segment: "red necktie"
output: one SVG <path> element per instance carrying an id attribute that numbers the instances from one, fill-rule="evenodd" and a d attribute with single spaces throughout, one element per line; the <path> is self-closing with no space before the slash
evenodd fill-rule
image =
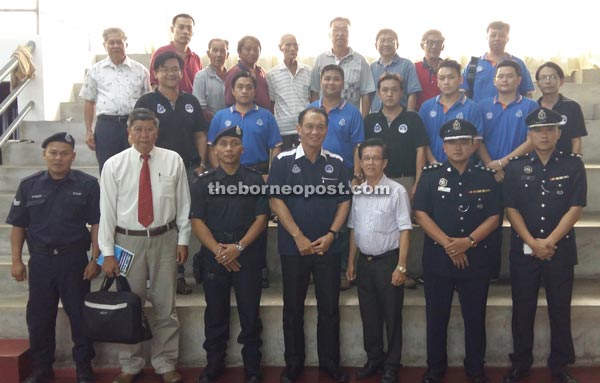
<path id="1" fill-rule="evenodd" d="M 153 210 L 153 200 L 149 166 L 148 161 L 150 155 L 142 155 L 143 163 L 140 174 L 139 181 L 138 204 L 138 220 L 144 227 L 148 227 L 154 221 Z"/>

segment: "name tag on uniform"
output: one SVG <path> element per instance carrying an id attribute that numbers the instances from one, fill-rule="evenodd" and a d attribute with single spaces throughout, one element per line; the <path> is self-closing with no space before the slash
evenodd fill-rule
<path id="1" fill-rule="evenodd" d="M 437 190 L 442 192 L 446 192 L 447 193 L 451 191 L 451 188 L 448 187 L 438 186 L 438 189 Z"/>

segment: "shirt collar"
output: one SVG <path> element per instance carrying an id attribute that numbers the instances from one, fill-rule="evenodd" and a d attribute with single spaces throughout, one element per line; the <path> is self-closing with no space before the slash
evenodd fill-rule
<path id="1" fill-rule="evenodd" d="M 295 161 L 302 157 L 304 157 L 306 156 L 302 146 L 301 144 L 296 147 Z M 325 150 L 321 146 L 320 156 L 326 159 L 327 158 L 326 155 Z"/>
<path id="2" fill-rule="evenodd" d="M 232 175 L 231 175 L 224 171 L 224 169 L 220 166 L 217 167 L 215 171 L 215 176 L 217 180 L 222 180 L 230 176 L 234 176 L 240 173 L 241 165 L 236 169 L 236 172 Z"/>
<path id="3" fill-rule="evenodd" d="M 235 104 L 233 104 L 229 107 L 231 113 L 237 112 L 236 107 L 235 109 Z M 254 111 L 252 110 L 257 111 L 259 109 L 258 105 L 254 104 L 253 107 L 247 112 Z M 239 111 L 238 113 L 240 113 Z"/>
<path id="4" fill-rule="evenodd" d="M 339 59 L 340 62 L 347 57 L 350 57 L 354 55 L 354 52 L 352 48 L 350 46 L 348 49 L 348 53 L 344 56 L 340 58 Z M 337 56 L 333 53 L 333 49 L 332 48 L 328 51 L 328 55 L 333 57 L 337 59 Z"/>
<path id="5" fill-rule="evenodd" d="M 347 102 L 346 100 L 342 98 L 341 102 L 334 108 L 337 109 L 342 110 L 345 106 Z M 323 98 L 320 98 L 319 101 L 319 106 L 320 108 L 324 108 L 323 105 Z"/>
<path id="6" fill-rule="evenodd" d="M 394 64 L 395 64 L 400 61 L 400 56 L 396 53 L 390 63 L 386 65 L 388 66 Z M 377 61 L 380 65 L 385 66 L 386 66 L 382 61 L 382 60 L 381 56 Z"/>
<path id="7" fill-rule="evenodd" d="M 518 94 L 516 99 L 509 103 L 508 105 L 515 103 L 519 103 L 523 100 L 523 96 L 520 94 Z M 494 95 L 493 102 L 494 104 L 499 103 L 497 94 L 495 97 Z"/>
<path id="8" fill-rule="evenodd" d="M 102 62 L 102 66 L 105 67 L 110 66 L 117 67 L 119 66 L 114 64 L 110 58 L 110 56 L 106 56 L 104 60 Z M 124 62 L 118 65 L 126 65 L 124 66 L 132 67 L 131 62 L 131 61 L 128 56 L 125 56 Z"/>

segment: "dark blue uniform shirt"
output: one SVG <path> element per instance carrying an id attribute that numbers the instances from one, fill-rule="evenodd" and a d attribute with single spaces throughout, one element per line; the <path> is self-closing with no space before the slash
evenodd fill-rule
<path id="1" fill-rule="evenodd" d="M 19 186 L 6 221 L 10 225 L 27 228 L 27 243 L 36 246 L 59 246 L 87 242 L 89 247 L 90 233 L 85 224 L 93 225 L 99 223 L 100 212 L 99 205 L 99 186 L 96 178 L 80 171 L 72 169 L 63 180 L 53 180 L 47 171 L 41 171 L 23 179 Z"/>
<path id="2" fill-rule="evenodd" d="M 545 238 L 555 229 L 562 218 L 572 206 L 586 206 L 587 184 L 585 169 L 580 157 L 576 155 L 555 151 L 545 167 L 535 152 L 519 157 L 513 158 L 505 169 L 504 188 L 504 203 L 506 207 L 517 209 L 523 217 L 528 230 L 534 238 Z M 574 228 L 569 233 L 556 244 L 557 248 L 553 260 L 568 265 L 577 264 L 577 253 Z M 532 259 L 529 255 L 523 256 L 523 240 L 512 229 L 510 260 L 515 262 Z"/>
<path id="3" fill-rule="evenodd" d="M 414 209 L 426 212 L 448 237 L 467 237 L 482 223 L 491 216 L 499 214 L 501 210 L 500 192 L 491 170 L 470 164 L 465 170 L 462 175 L 448 162 L 425 167 L 417 187 L 414 205 Z M 489 274 L 491 265 L 488 254 L 490 244 L 487 238 L 480 241 L 477 247 L 468 249 L 466 253 L 468 258 L 469 266 L 462 270 L 455 267 L 442 246 L 425 235 L 422 261 L 424 272 L 453 277 L 484 277 Z"/>
<path id="4" fill-rule="evenodd" d="M 272 190 L 278 187 L 283 193 L 270 195 L 284 201 L 294 220 L 302 232 L 309 240 L 313 241 L 328 233 L 335 216 L 339 204 L 351 199 L 352 195 L 349 186 L 349 171 L 340 156 L 323 150 L 314 164 L 309 161 L 304 154 L 301 146 L 292 150 L 281 153 L 275 158 L 271 166 L 268 183 Z M 278 252 L 282 255 L 300 255 L 293 238 L 282 225 L 278 225 Z M 326 189 L 335 192 L 323 194 L 313 194 L 307 197 L 303 194 L 285 193 L 285 187 L 300 192 L 303 186 L 314 186 L 316 191 Z"/>

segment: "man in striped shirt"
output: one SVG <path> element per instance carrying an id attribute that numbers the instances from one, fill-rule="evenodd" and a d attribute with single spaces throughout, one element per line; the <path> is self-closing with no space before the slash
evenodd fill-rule
<path id="1" fill-rule="evenodd" d="M 357 379 L 364 379 L 374 375 L 383 368 L 382 383 L 397 382 L 397 370 L 400 366 L 402 346 L 402 312 L 404 293 L 403 284 L 406 279 L 406 269 L 409 246 L 409 238 L 412 227 L 410 216 L 411 209 L 408 194 L 404 187 L 383 174 L 388 162 L 388 150 L 383 140 L 376 138 L 365 140 L 359 147 L 360 162 L 366 181 L 356 188 L 348 222 L 350 233 L 350 247 L 349 258 L 346 274 L 348 280 L 356 280 L 358 291 L 359 304 L 363 325 L 364 348 L 367 354 L 367 362 L 357 373 Z M 383 323 L 387 329 L 387 353 L 383 352 Z M 358 251 L 358 259 L 355 266 L 355 259 Z"/>

